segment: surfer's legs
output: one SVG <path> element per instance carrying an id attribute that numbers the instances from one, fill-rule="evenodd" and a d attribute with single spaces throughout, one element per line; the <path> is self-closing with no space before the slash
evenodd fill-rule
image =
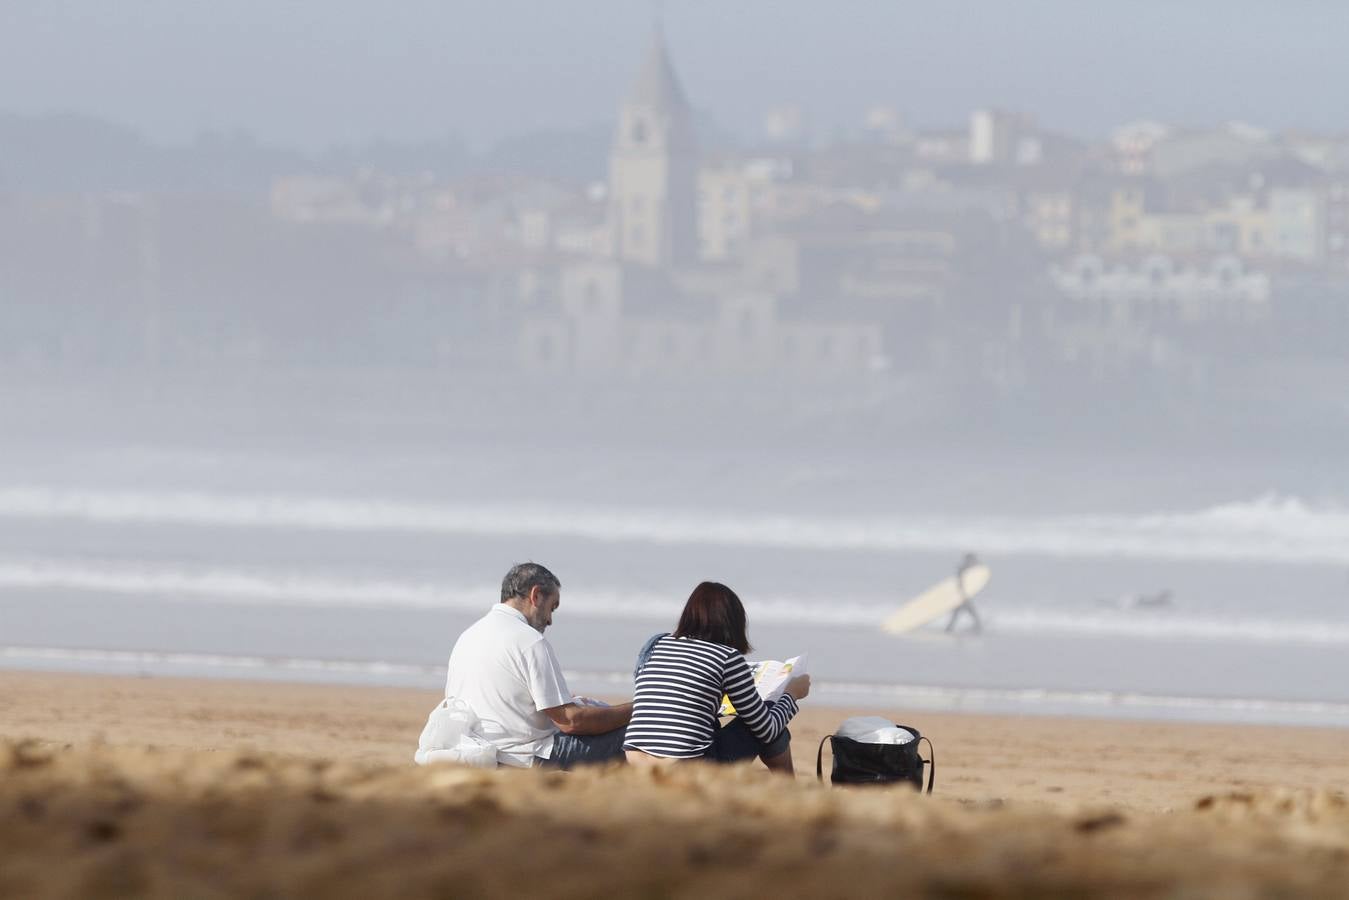
<path id="1" fill-rule="evenodd" d="M 967 600 L 952 611 L 951 616 L 945 628 L 945 632 L 949 633 L 953 631 L 956 623 L 959 617 L 962 612 L 967 612 L 973 620 L 973 631 L 979 634 L 982 630 L 982 623 L 975 609 L 970 601 Z"/>

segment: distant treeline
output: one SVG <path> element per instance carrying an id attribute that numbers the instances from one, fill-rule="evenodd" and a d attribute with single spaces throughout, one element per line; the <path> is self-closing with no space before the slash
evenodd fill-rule
<path id="1" fill-rule="evenodd" d="M 0 191 L 33 192 L 109 191 L 265 191 L 276 177 L 306 172 L 344 174 L 366 168 L 390 174 L 428 174 L 442 179 L 505 172 L 580 182 L 604 177 L 611 128 L 608 122 L 572 130 L 537 132 L 506 138 L 485 149 L 474 149 L 455 136 L 424 142 L 375 141 L 364 145 L 335 147 L 319 153 L 305 153 L 269 145 L 244 132 L 205 132 L 189 143 L 172 145 L 152 142 L 132 129 L 91 117 L 69 114 L 36 116 L 0 113 Z"/>

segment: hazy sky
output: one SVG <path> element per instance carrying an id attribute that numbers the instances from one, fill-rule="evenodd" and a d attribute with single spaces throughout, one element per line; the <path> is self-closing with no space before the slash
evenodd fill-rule
<path id="1" fill-rule="evenodd" d="M 378 3 L 361 0 L 117 0 L 0 0 L 0 111 L 78 111 L 124 122 L 159 138 L 184 139 L 204 129 L 245 129 L 271 141 L 305 147 L 376 137 L 412 138 L 461 133 L 477 141 L 547 127 L 565 127 L 607 121 L 637 66 L 652 25 L 654 4 L 640 0 L 406 0 Z M 693 101 L 733 131 L 754 132 L 765 107 L 798 103 L 820 129 L 856 123 L 867 105 L 889 102 L 917 124 L 962 123 L 969 108 L 989 104 L 1034 111 L 1047 125 L 1087 134 L 1142 115 L 1204 124 L 1239 117 L 1265 125 L 1349 129 L 1348 3 L 1337 0 L 1132 0 L 991 0 L 871 0 L 667 0 L 663 16 L 674 59 Z"/>

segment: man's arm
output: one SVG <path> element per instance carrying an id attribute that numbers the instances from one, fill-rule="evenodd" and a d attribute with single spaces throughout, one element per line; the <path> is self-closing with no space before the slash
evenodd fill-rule
<path id="1" fill-rule="evenodd" d="M 612 706 L 583 706 L 571 703 L 542 710 L 557 726 L 562 733 L 575 735 L 591 735 L 600 734 L 626 727 L 632 715 L 632 703 L 628 702 Z"/>

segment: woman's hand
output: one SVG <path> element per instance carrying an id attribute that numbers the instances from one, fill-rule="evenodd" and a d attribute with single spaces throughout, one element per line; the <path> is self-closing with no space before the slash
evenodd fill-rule
<path id="1" fill-rule="evenodd" d="M 804 674 L 790 679 L 786 687 L 786 692 L 798 701 L 802 700 L 808 696 L 810 691 L 810 674 Z"/>

